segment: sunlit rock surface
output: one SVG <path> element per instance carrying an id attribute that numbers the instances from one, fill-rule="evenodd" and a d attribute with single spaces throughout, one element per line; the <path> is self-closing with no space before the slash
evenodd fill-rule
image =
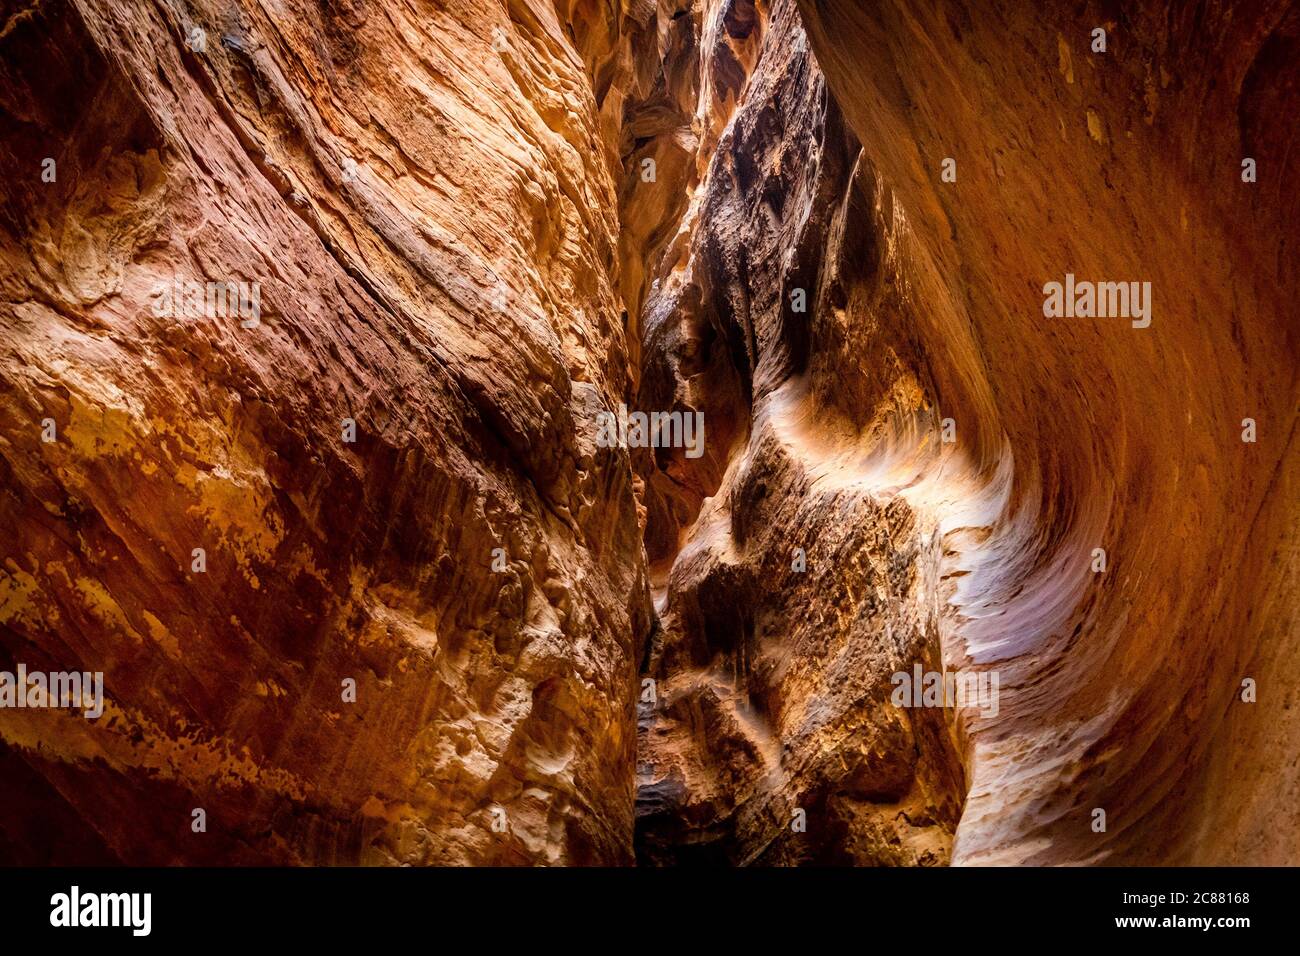
<path id="1" fill-rule="evenodd" d="M 26 862 L 91 858 L 129 862 L 630 863 L 632 859 L 635 669 L 650 615 L 628 456 L 595 445 L 594 411 L 628 395 L 631 369 L 617 278 L 617 135 L 606 135 L 591 69 L 618 38 L 574 35 L 593 14 L 538 5 L 347 4 L 199 5 L 76 2 L 11 8 L 3 19 L 4 203 L 0 353 L 0 613 L 5 667 L 104 671 L 108 712 L 98 721 L 33 709 L 0 711 L 6 800 L 0 818 L 2 856 Z M 260 320 L 157 317 L 155 290 L 175 280 L 260 282 Z M 51 812 L 67 818 L 58 846 L 48 846 Z M 192 809 L 206 810 L 207 833 L 192 833 Z M 40 179 L 45 156 L 58 160 L 55 183 Z M 58 441 L 42 443 L 42 419 L 56 422 Z M 192 549 L 205 549 L 206 572 L 192 573 Z"/>
<path id="2" fill-rule="evenodd" d="M 957 425 L 956 461 L 998 505 L 993 513 L 961 514 L 980 492 L 931 467 L 905 497 L 949 529 L 943 548 L 958 581 L 943 639 L 945 657 L 1002 673 L 1001 707 L 996 718 L 965 720 L 968 791 L 952 862 L 1294 864 L 1300 857 L 1297 710 L 1297 370 L 1300 366 L 1294 181 L 1300 169 L 1295 127 L 1300 11 L 1296 4 L 1045 4 L 800 0 L 801 12 L 829 88 L 906 217 L 905 270 L 915 299 L 914 358 L 932 373 L 935 401 Z M 1137 329 L 1125 318 L 1043 318 L 1043 285 L 1069 273 L 1088 280 L 1152 282 L 1151 325 Z M 956 158 L 957 182 L 940 179 L 943 158 Z M 1244 158 L 1256 160 L 1258 182 L 1242 182 Z M 1093 52 L 1093 29 L 1107 30 L 1107 52 Z M 1257 682 L 1257 703 L 1240 700 L 1247 678 Z M 1093 548 L 1106 551 L 1106 571 L 1093 574 Z M 1256 442 L 1242 441 L 1245 418 L 1256 423 Z M 1095 809 L 1106 810 L 1106 832 L 1093 831 Z"/>

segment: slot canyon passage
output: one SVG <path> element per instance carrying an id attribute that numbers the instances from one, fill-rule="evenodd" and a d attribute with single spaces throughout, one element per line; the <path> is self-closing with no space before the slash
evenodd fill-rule
<path id="1" fill-rule="evenodd" d="M 103 672 L 103 715 L 58 706 L 0 708 L 0 862 L 168 864 L 1292 864 L 1300 862 L 1297 366 L 1300 3 L 971 0 L 482 0 L 363 2 L 25 0 L 0 3 L 0 479 L 0 670 Z M 1124 314 L 1044 314 L 1046 285 L 1083 281 L 1149 284 L 1149 326 Z M 696 415 L 705 429 L 699 450 L 600 440 L 601 416 L 622 408 Z M 898 706 L 895 676 L 919 669 L 997 678 L 994 706 Z M 158 303 L 193 283 L 259 289 L 258 310 L 194 315 Z"/>

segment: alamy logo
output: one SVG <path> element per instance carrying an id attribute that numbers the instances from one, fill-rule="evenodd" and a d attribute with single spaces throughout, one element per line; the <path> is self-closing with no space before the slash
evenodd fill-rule
<path id="1" fill-rule="evenodd" d="M 203 282 L 182 280 L 178 275 L 171 284 L 157 286 L 153 292 L 153 315 L 162 318 L 193 319 L 223 319 L 238 315 L 242 327 L 251 328 L 260 323 L 260 284 L 256 282 L 212 281 Z"/>
<path id="2" fill-rule="evenodd" d="M 1145 328 L 1151 325 L 1152 292 L 1150 282 L 1106 282 L 1076 281 L 1074 274 L 1067 272 L 1064 284 L 1052 281 L 1043 285 L 1043 313 L 1044 317 L 1091 318 L 1119 317 L 1132 319 L 1132 328 Z"/>
<path id="3" fill-rule="evenodd" d="M 647 448 L 685 448 L 685 457 L 695 459 L 702 456 L 704 439 L 703 412 L 628 412 L 626 405 L 620 404 L 617 412 L 603 411 L 597 413 L 598 434 L 597 445 L 603 448 L 624 447 Z"/>
<path id="4" fill-rule="evenodd" d="M 56 927 L 130 927 L 136 937 L 148 936 L 151 931 L 151 893 L 81 893 L 78 886 L 73 885 L 68 893 L 58 893 L 51 897 L 50 925 Z"/>
<path id="5" fill-rule="evenodd" d="M 982 717 L 996 717 L 999 711 L 999 689 L 1000 679 L 998 671 L 924 671 L 921 664 L 916 663 L 911 674 L 898 671 L 891 676 L 891 683 L 895 687 L 890 700 L 897 707 L 945 707 L 954 709 L 979 708 Z"/>
<path id="6" fill-rule="evenodd" d="M 85 719 L 96 719 L 103 714 L 103 672 L 29 672 L 24 664 L 19 663 L 16 674 L 0 670 L 0 708 L 82 708 Z"/>

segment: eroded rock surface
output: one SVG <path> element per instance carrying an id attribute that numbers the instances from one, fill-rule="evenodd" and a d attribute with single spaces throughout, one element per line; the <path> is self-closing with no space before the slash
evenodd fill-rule
<path id="1" fill-rule="evenodd" d="M 0 861 L 22 863 L 610 864 L 1295 863 L 1300 856 L 1297 398 L 1296 109 L 1300 6 L 917 0 L 651 0 L 277 4 L 70 1 L 0 4 L 0 669 L 104 671 L 106 712 L 93 722 L 68 709 L 0 709 Z M 1152 283 L 1152 320 L 1044 317 L 1043 286 L 1065 278 Z M 598 415 L 621 407 L 703 416 L 701 448 L 605 448 Z M 1000 677 L 994 707 L 896 707 L 894 675 L 917 668 Z M 185 313 L 184 284 L 258 284 L 257 315 Z"/>
<path id="2" fill-rule="evenodd" d="M 635 669 L 649 618 L 631 473 L 625 453 L 596 447 L 593 409 L 613 406 L 630 391 L 629 355 L 617 282 L 616 139 L 591 77 L 620 40 L 617 23 L 577 37 L 593 11 L 538 4 L 278 4 L 274 17 L 258 5 L 79 2 L 10 6 L 2 19 L 4 138 L 0 414 L 3 664 L 105 672 L 107 712 L 99 721 L 36 709 L 0 711 L 7 795 L 0 830 L 4 857 L 33 863 L 93 856 L 126 862 L 630 863 L 632 856 Z M 176 281 L 259 282 L 261 321 L 249 329 L 238 318 L 159 318 L 156 297 Z M 61 847 L 41 843 L 50 803 L 73 822 Z M 207 833 L 192 833 L 191 809 L 206 810 Z M 56 159 L 56 182 L 41 180 L 44 157 Z M 193 574 L 192 549 L 205 549 L 206 572 Z M 43 419 L 54 419 L 58 440 L 42 442 Z"/>
<path id="3" fill-rule="evenodd" d="M 720 29 L 700 72 L 717 77 L 732 62 L 753 63 L 735 89 L 715 85 L 710 119 L 720 127 L 706 176 L 695 191 L 680 240 L 662 259 L 645 306 L 641 407 L 701 409 L 709 433 L 705 454 L 695 460 L 676 450 L 649 464 L 647 546 L 659 617 L 646 672 L 656 681 L 656 704 L 642 704 L 638 844 L 650 862 L 935 864 L 947 861 L 964 791 L 957 748 L 942 709 L 910 710 L 891 706 L 892 675 L 918 662 L 939 669 L 938 621 L 943 587 L 935 527 L 906 502 L 871 481 L 868 462 L 848 462 L 850 446 L 864 453 L 905 415 L 924 414 L 926 385 L 906 359 L 910 304 L 900 295 L 891 202 L 827 94 L 792 3 L 779 2 L 742 37 L 727 36 L 728 4 L 710 11 Z M 746 58 L 743 49 L 757 40 L 762 54 Z"/>
<path id="4" fill-rule="evenodd" d="M 953 527 L 943 545 L 961 573 L 944 653 L 1002 675 L 1002 705 L 995 718 L 966 715 L 968 793 L 952 856 L 957 863 L 1295 863 L 1300 857 L 1296 708 L 1297 410 L 1300 331 L 1296 306 L 1296 127 L 1281 118 L 1296 105 L 1300 6 L 1281 4 L 938 3 L 799 0 L 826 83 L 907 217 L 907 284 L 916 292 L 914 342 L 933 378 L 937 404 L 956 422 L 960 460 L 998 507 L 980 518 L 956 517 L 949 479 L 932 471 L 916 500 Z M 1071 273 L 1087 280 L 1151 282 L 1151 326 L 1137 329 L 1124 318 L 1043 318 L 1043 287 Z M 956 159 L 956 183 L 940 179 L 943 159 Z M 1241 701 L 1245 679 L 1256 682 L 1257 703 Z M 1261 171 L 1256 182 L 1242 181 L 1246 157 Z M 1106 550 L 1106 571 L 1093 573 L 1094 548 Z M 1106 53 L 1092 51 L 1097 27 L 1107 31 Z M 1092 827 L 1097 808 L 1108 813 L 1104 834 Z M 1247 418 L 1256 425 L 1256 441 L 1243 441 Z"/>

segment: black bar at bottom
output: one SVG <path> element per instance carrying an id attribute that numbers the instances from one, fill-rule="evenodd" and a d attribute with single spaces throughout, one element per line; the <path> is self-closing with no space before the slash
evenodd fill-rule
<path id="1" fill-rule="evenodd" d="M 989 869 L 855 870 L 551 869 L 173 869 L 0 869 L 0 937 L 9 943 L 35 936 L 73 941 L 244 943 L 376 943 L 390 937 L 424 938 L 430 950 L 474 947 L 476 939 L 495 950 L 508 940 L 551 946 L 580 940 L 657 948 L 673 940 L 774 943 L 773 934 L 797 933 L 801 946 L 857 940 L 871 947 L 890 940 L 908 942 L 1010 938 L 1028 932 L 1045 942 L 1085 939 L 1183 940 L 1192 935 L 1229 944 L 1261 929 L 1275 934 L 1289 928 L 1296 869 Z"/>

